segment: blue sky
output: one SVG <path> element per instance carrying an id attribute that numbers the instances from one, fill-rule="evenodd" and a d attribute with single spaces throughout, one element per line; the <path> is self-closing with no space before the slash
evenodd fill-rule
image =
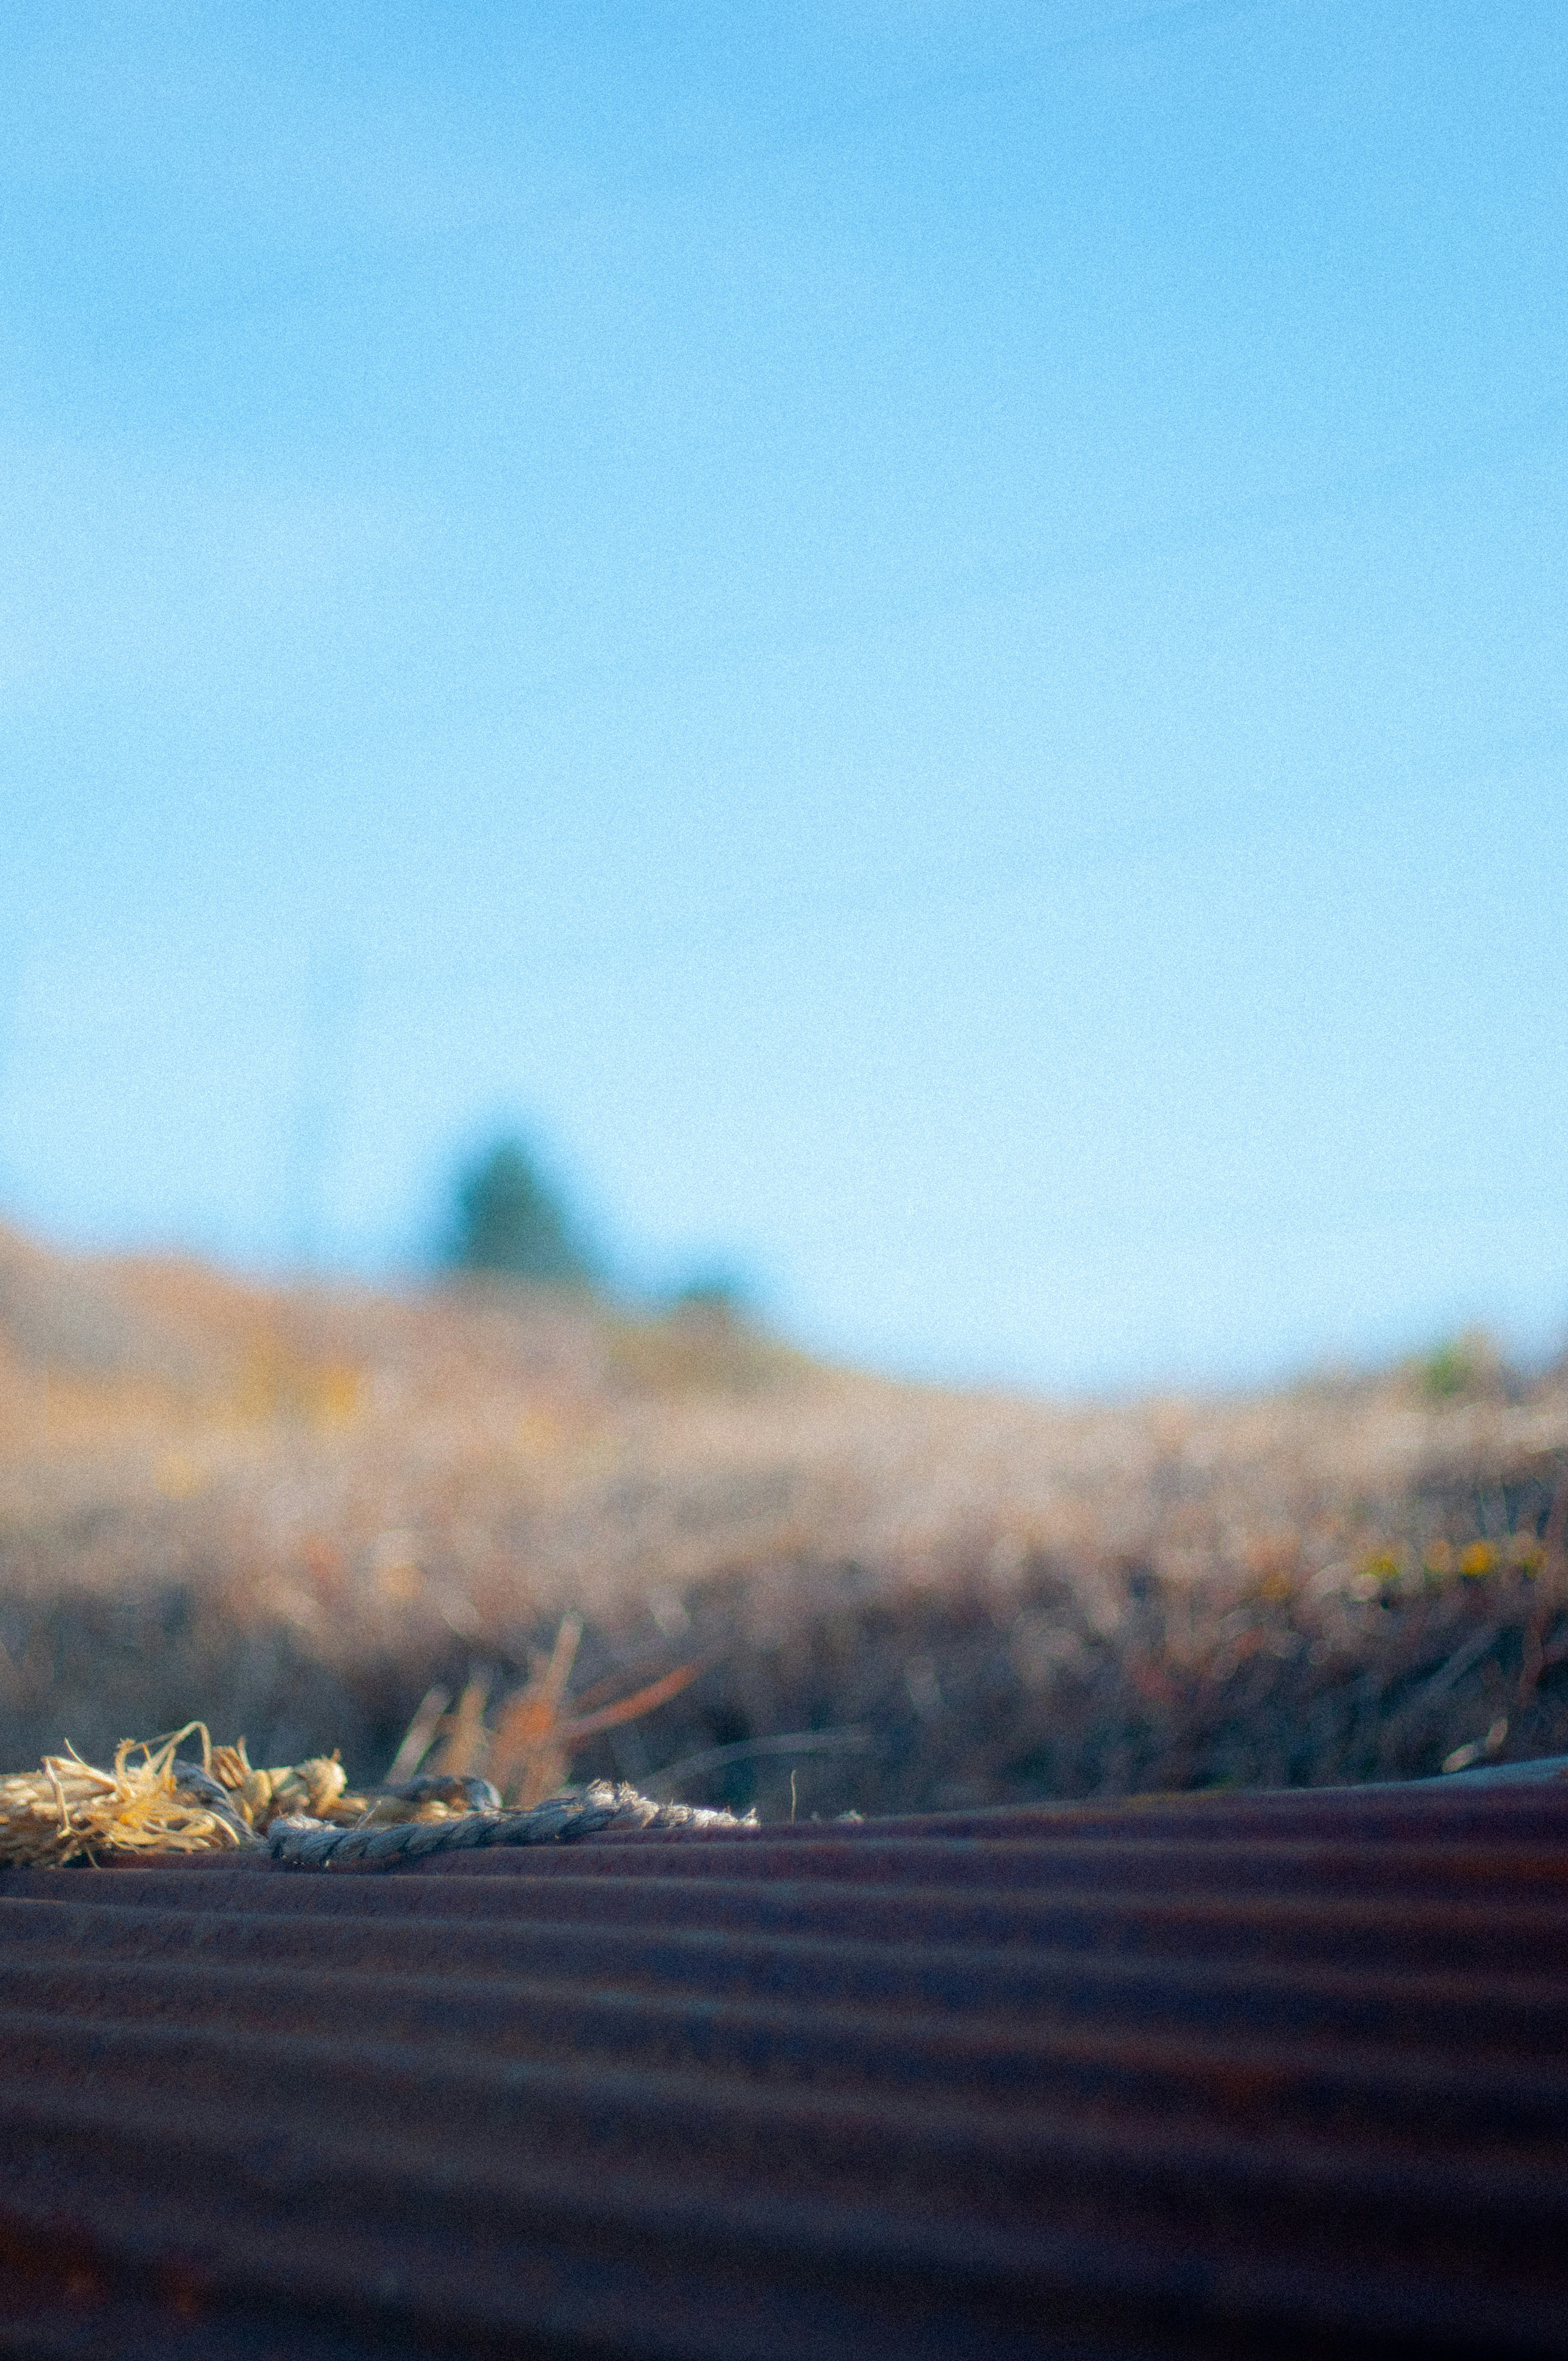
<path id="1" fill-rule="evenodd" d="M 1477 1318 L 1538 1345 L 1568 1325 L 1568 811 L 1563 616 L 1568 611 L 1568 16 L 1546 0 L 797 5 L 27 5 L 0 33 L 0 1206 L 46 1235 L 88 1245 L 174 1241 L 252 1264 L 407 1269 L 430 1238 L 455 1158 L 505 1122 L 532 1130 L 632 1281 L 729 1262 L 805 1340 L 899 1369 L 1059 1386 L 1229 1379 L 1405 1348 Z"/>

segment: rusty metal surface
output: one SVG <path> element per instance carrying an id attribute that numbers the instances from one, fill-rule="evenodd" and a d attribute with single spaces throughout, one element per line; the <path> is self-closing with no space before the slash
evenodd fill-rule
<path id="1" fill-rule="evenodd" d="M 0 2352 L 181 2361 L 501 2354 L 739 2361 L 774 2356 L 1148 2356 L 1568 2354 L 1568 1781 L 1145 1800 L 1141 1802 L 455 1854 L 406 1868 L 305 1872 L 230 1860 L 0 1876 Z"/>

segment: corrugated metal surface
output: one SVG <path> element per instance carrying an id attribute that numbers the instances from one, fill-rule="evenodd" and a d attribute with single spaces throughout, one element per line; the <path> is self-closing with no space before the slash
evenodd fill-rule
<path id="1" fill-rule="evenodd" d="M 208 2356 L 516 2354 L 687 2356 L 1225 2356 L 1568 2354 L 1568 1783 L 1448 1782 L 1405 1789 L 1186 1799 L 458 1854 L 410 1870 L 307 1872 L 215 1862 L 0 1877 L 0 2352 L 203 2361 Z"/>

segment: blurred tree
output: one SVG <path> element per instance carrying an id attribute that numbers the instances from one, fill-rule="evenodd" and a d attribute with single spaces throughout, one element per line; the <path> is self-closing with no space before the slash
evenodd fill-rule
<path id="1" fill-rule="evenodd" d="M 1469 1398 L 1497 1389 L 1503 1375 L 1503 1358 L 1496 1342 L 1484 1331 L 1473 1329 L 1440 1344 L 1417 1367 L 1422 1391 L 1433 1401 Z"/>
<path id="2" fill-rule="evenodd" d="M 751 1312 L 751 1290 L 739 1273 L 726 1265 L 701 1268 L 690 1275 L 670 1298 L 671 1307 L 677 1316 L 696 1317 L 732 1323 L 744 1322 Z"/>
<path id="3" fill-rule="evenodd" d="M 565 1205 L 541 1172 L 527 1147 L 517 1137 L 503 1137 L 460 1174 L 455 1190 L 455 1224 L 448 1258 L 454 1268 L 503 1275 L 540 1284 L 574 1288 L 592 1287 L 596 1277 L 592 1259 Z"/>

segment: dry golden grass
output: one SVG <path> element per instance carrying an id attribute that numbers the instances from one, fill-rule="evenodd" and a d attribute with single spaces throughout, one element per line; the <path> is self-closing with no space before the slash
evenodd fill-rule
<path id="1" fill-rule="evenodd" d="M 1152 1784 L 1408 1774 L 1473 1745 L 1506 1754 L 1568 1749 L 1568 1633 L 1561 1560 L 1568 1390 L 1562 1370 L 1527 1385 L 1482 1362 L 1236 1398 L 1072 1403 L 916 1389 L 814 1366 L 713 1316 L 638 1322 L 499 1289 L 410 1295 L 253 1288 L 190 1264 L 73 1264 L 0 1236 L 0 1762 L 29 1762 L 66 1741 L 105 1760 L 124 1730 L 166 1727 L 198 1710 L 285 1764 L 342 1742 L 356 1778 L 378 1777 L 433 1682 L 470 1716 L 466 1740 L 441 1730 L 442 1761 L 477 1748 L 517 1796 L 574 1772 L 642 1779 L 692 1757 L 724 1759 L 685 1789 L 692 1798 L 787 1810 L 793 1769 L 802 1811 L 908 1807 Z M 737 1751 L 792 1732 L 852 1735 L 800 1758 Z M 700 1673 L 625 1721 L 620 1701 L 696 1664 Z M 581 1619 L 574 1665 L 551 1664 L 565 1617 Z"/>

